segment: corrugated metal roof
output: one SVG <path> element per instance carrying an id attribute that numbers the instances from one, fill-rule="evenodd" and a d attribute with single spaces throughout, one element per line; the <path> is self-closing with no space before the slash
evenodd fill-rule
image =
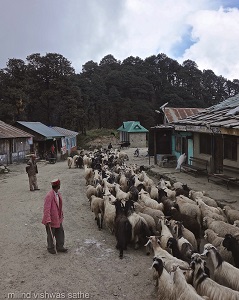
<path id="1" fill-rule="evenodd" d="M 53 128 L 53 129 L 67 137 L 74 137 L 78 135 L 80 133 L 73 131 L 63 128 L 55 126 L 51 128 Z"/>
<path id="2" fill-rule="evenodd" d="M 28 138 L 32 137 L 32 135 L 26 132 L 8 124 L 2 121 L 0 121 L 0 138 Z"/>
<path id="3" fill-rule="evenodd" d="M 128 122 L 123 122 L 123 125 L 117 129 L 119 131 L 135 133 L 137 132 L 140 133 L 145 133 L 149 131 L 144 127 L 141 125 L 139 121 L 126 121 Z"/>
<path id="4" fill-rule="evenodd" d="M 177 108 L 165 107 L 164 110 L 165 117 L 168 123 L 176 122 L 177 121 L 181 119 L 184 119 L 188 117 L 196 114 L 203 111 L 205 109 L 201 108 Z"/>
<path id="5" fill-rule="evenodd" d="M 48 139 L 57 138 L 58 138 L 65 136 L 56 131 L 52 128 L 47 126 L 40 122 L 32 122 L 18 121 L 16 122 L 27 128 L 43 136 Z"/>
<path id="6" fill-rule="evenodd" d="M 219 127 L 232 128 L 239 129 L 239 93 L 233 97 L 231 97 L 220 103 L 206 109 L 200 113 L 184 119 L 179 120 L 174 124 L 180 124 L 206 126 Z"/>

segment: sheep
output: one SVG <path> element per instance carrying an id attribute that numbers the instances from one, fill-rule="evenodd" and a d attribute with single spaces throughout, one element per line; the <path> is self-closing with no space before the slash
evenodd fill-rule
<path id="1" fill-rule="evenodd" d="M 165 215 L 164 214 L 162 211 L 155 209 L 153 209 L 149 207 L 143 206 L 136 202 L 137 203 L 134 203 L 136 213 L 137 212 L 139 212 L 150 215 L 154 220 L 156 224 L 156 228 L 158 228 L 158 222 L 159 218 L 160 218 Z"/>
<path id="2" fill-rule="evenodd" d="M 80 155 L 74 155 L 73 158 L 73 164 L 76 168 L 76 162 L 79 156 Z"/>
<path id="3" fill-rule="evenodd" d="M 169 273 L 165 268 L 162 259 L 155 257 L 153 261 L 152 267 L 154 267 L 157 273 L 157 276 L 154 278 L 158 281 L 156 281 L 156 285 L 158 288 L 158 295 L 160 300 L 176 300 L 176 295 L 173 281 Z"/>
<path id="4" fill-rule="evenodd" d="M 224 238 L 223 237 L 219 237 L 212 229 L 206 229 L 204 233 L 204 237 L 207 243 L 209 243 L 216 247 L 219 253 L 223 259 L 224 260 L 234 265 L 235 264 L 234 261 L 232 254 L 228 251 L 226 250 L 222 244 Z"/>
<path id="5" fill-rule="evenodd" d="M 183 237 L 181 237 L 177 239 L 177 242 L 178 246 L 181 256 L 182 259 L 188 262 L 190 262 L 191 256 L 195 250 L 191 243 L 186 239 Z"/>
<path id="6" fill-rule="evenodd" d="M 181 195 L 185 195 L 183 196 L 189 197 L 190 188 L 186 185 L 188 184 L 184 184 L 183 183 L 182 188 L 175 188 L 176 194 L 176 196 Z"/>
<path id="7" fill-rule="evenodd" d="M 104 222 L 105 224 L 109 229 L 112 234 L 114 233 L 114 226 L 116 213 L 116 209 L 114 205 L 111 203 L 114 203 L 116 199 L 112 194 L 108 194 L 103 196 L 104 202 Z"/>
<path id="8" fill-rule="evenodd" d="M 192 217 L 189 216 L 185 214 L 180 213 L 176 208 L 172 207 L 171 210 L 172 213 L 171 214 L 173 219 L 177 221 L 182 221 L 185 227 L 191 231 L 192 231 L 195 236 L 195 237 L 198 242 L 198 246 L 200 242 L 201 232 L 201 227 L 197 220 Z"/>
<path id="9" fill-rule="evenodd" d="M 238 236 L 239 234 L 239 228 L 227 223 L 220 221 L 215 220 L 209 217 L 204 217 L 203 220 L 203 224 L 204 228 L 205 228 L 211 229 L 220 236 L 223 237 L 228 233 L 234 236 Z"/>
<path id="10" fill-rule="evenodd" d="M 138 202 L 138 194 L 139 192 L 137 188 L 133 185 L 129 188 L 130 195 L 130 199 L 136 202 L 137 200 Z"/>
<path id="11" fill-rule="evenodd" d="M 152 235 L 157 235 L 158 233 L 156 223 L 153 217 L 146 213 L 138 212 L 138 215 L 144 218 L 148 225 L 148 227 Z"/>
<path id="12" fill-rule="evenodd" d="M 79 168 L 83 168 L 83 159 L 81 155 L 79 156 L 78 157 L 76 161 L 76 167 Z"/>
<path id="13" fill-rule="evenodd" d="M 173 187 L 175 190 L 178 189 L 183 189 L 183 183 L 179 182 L 175 182 L 174 184 L 173 182 Z"/>
<path id="14" fill-rule="evenodd" d="M 201 213 L 200 209 L 197 205 L 193 204 L 190 203 L 185 201 L 186 200 L 180 197 L 177 197 L 176 200 L 176 204 L 178 205 L 179 209 L 179 211 L 183 214 L 190 216 L 195 219 L 197 220 L 198 224 L 201 224 Z"/>
<path id="15" fill-rule="evenodd" d="M 233 224 L 233 226 L 239 227 L 239 220 L 235 220 Z"/>
<path id="16" fill-rule="evenodd" d="M 214 207 L 218 207 L 217 202 L 213 199 L 209 197 L 205 196 L 205 191 L 201 192 L 202 191 L 198 191 L 190 190 L 189 194 L 189 198 L 193 199 L 195 202 L 197 197 L 201 198 L 204 202 L 205 203 L 210 206 Z"/>
<path id="17" fill-rule="evenodd" d="M 222 215 L 224 215 L 223 210 L 219 207 L 215 207 L 208 205 L 204 202 L 202 198 L 198 197 L 197 197 L 195 201 L 196 201 L 196 203 L 200 206 L 198 207 L 202 206 L 201 210 L 210 211 L 210 212 Z"/>
<path id="18" fill-rule="evenodd" d="M 192 246 L 193 247 L 193 251 L 195 251 L 199 248 L 198 247 L 197 241 L 193 233 L 182 225 L 182 222 L 177 221 L 173 220 L 170 220 L 169 223 L 169 228 L 170 228 L 173 235 L 176 239 L 182 238 L 182 237 L 186 239 Z"/>
<path id="19" fill-rule="evenodd" d="M 116 240 L 117 241 L 116 248 L 120 250 L 119 256 L 121 260 L 123 257 L 123 250 L 127 250 L 127 246 L 129 243 L 131 239 L 132 233 L 132 226 L 129 221 L 126 215 L 125 209 L 121 201 L 116 200 L 114 203 L 116 208 L 115 225 L 114 229 Z"/>
<path id="20" fill-rule="evenodd" d="M 189 198 L 186 196 L 182 195 L 178 195 L 177 197 L 176 195 L 176 202 L 179 201 L 181 203 L 188 203 L 193 205 L 197 205 L 197 203 L 193 200 Z"/>
<path id="21" fill-rule="evenodd" d="M 130 200 L 128 200 L 125 205 L 125 209 L 127 214 L 128 219 L 132 226 L 132 237 L 131 239 L 134 244 L 134 247 L 136 251 L 139 247 L 140 239 L 141 237 L 144 241 L 146 238 L 146 237 L 150 235 L 150 231 L 147 223 L 145 219 L 136 213 L 135 213 L 134 209 L 134 205 L 132 201 Z M 146 248 L 146 254 L 149 255 L 150 253 L 148 248 Z"/>
<path id="22" fill-rule="evenodd" d="M 167 225 L 165 223 L 165 219 L 166 218 L 162 217 L 159 219 L 159 223 L 161 226 L 161 231 L 160 244 L 163 249 L 166 250 L 167 247 L 168 239 L 173 237 L 171 232 Z"/>
<path id="23" fill-rule="evenodd" d="M 86 164 L 85 167 L 85 174 L 84 176 L 86 181 L 86 185 L 91 185 L 89 184 L 93 183 L 93 181 L 94 173 L 92 168 L 88 168 Z"/>
<path id="24" fill-rule="evenodd" d="M 89 185 L 87 186 L 86 195 L 87 197 L 90 202 L 90 200 L 92 195 L 98 196 L 98 193 L 95 187 L 91 185 Z"/>
<path id="25" fill-rule="evenodd" d="M 129 160 L 129 158 L 127 154 L 127 153 L 120 151 L 119 151 L 117 155 L 119 159 L 125 160 Z"/>
<path id="26" fill-rule="evenodd" d="M 224 261 L 220 255 L 215 247 L 211 244 L 205 244 L 204 246 L 204 250 L 201 256 L 209 258 L 211 263 L 212 263 L 214 274 L 214 280 L 218 283 L 225 286 L 237 291 L 239 291 L 239 280 L 238 282 L 239 275 L 239 271 L 238 269 L 227 262 Z"/>
<path id="27" fill-rule="evenodd" d="M 96 219 L 99 230 L 101 230 L 103 225 L 104 211 L 104 200 L 102 198 L 96 197 L 94 194 L 93 196 L 92 194 L 90 203 L 91 207 L 91 211 L 94 212 L 95 216 L 95 221 Z"/>
<path id="28" fill-rule="evenodd" d="M 163 211 L 163 205 L 161 202 L 160 204 L 155 200 L 150 198 L 148 192 L 147 192 L 142 189 L 141 190 L 139 193 L 139 198 L 140 202 L 144 204 L 146 206 L 150 207 L 154 209 L 158 209 L 162 211 Z"/>
<path id="29" fill-rule="evenodd" d="M 175 200 L 176 196 L 176 191 L 174 191 L 166 187 L 164 187 L 163 190 L 167 193 L 167 197 L 173 200 Z"/>
<path id="30" fill-rule="evenodd" d="M 218 208 L 209 206 L 200 198 L 196 198 L 196 201 L 200 209 L 202 217 L 203 218 L 208 216 L 214 219 L 215 220 L 227 222 L 227 220 L 222 211 L 221 208 L 217 207 Z"/>
<path id="31" fill-rule="evenodd" d="M 230 206 L 225 206 L 224 205 L 223 210 L 225 213 L 227 217 L 228 221 L 230 224 L 234 224 L 235 221 L 239 220 L 239 211 L 231 208 Z"/>
<path id="32" fill-rule="evenodd" d="M 192 276 L 192 283 L 198 294 L 202 296 L 206 295 L 207 296 L 212 300 L 223 300 L 227 299 L 234 300 L 238 300 L 239 298 L 239 293 L 227 287 L 225 287 L 219 284 L 213 280 L 209 278 L 209 277 L 205 272 L 203 265 L 204 265 L 202 260 L 199 255 L 198 255 L 193 258 L 191 263 L 190 266 L 191 267 L 193 271 Z"/>
<path id="33" fill-rule="evenodd" d="M 158 257 L 162 259 L 164 263 L 166 269 L 169 273 L 172 269 L 172 267 L 173 265 L 177 265 L 183 268 L 189 268 L 189 264 L 188 263 L 173 256 L 161 247 L 159 239 L 155 236 L 149 236 L 148 239 L 148 241 L 145 246 L 147 246 L 150 244 L 152 245 L 154 253 L 154 257 Z"/>
<path id="34" fill-rule="evenodd" d="M 222 244 L 227 250 L 231 252 L 235 263 L 235 265 L 238 269 L 239 267 L 239 243 L 237 239 L 230 234 L 226 234 L 224 239 L 222 243 Z"/>
<path id="35" fill-rule="evenodd" d="M 130 196 L 131 196 L 130 192 L 127 192 L 127 193 L 121 190 L 120 185 L 118 184 L 115 185 L 116 198 L 119 200 L 129 200 Z"/>
<path id="36" fill-rule="evenodd" d="M 174 269 L 176 268 L 173 275 L 173 280 L 175 287 L 176 299 L 179 300 L 194 300 L 207 299 L 204 297 L 202 298 L 201 296 L 197 294 L 196 290 L 190 285 L 187 282 L 184 275 L 182 269 L 181 271 L 180 267 L 176 266 Z"/>
<path id="37" fill-rule="evenodd" d="M 83 157 L 83 163 L 85 167 L 86 165 L 89 169 L 91 166 L 91 164 L 92 160 L 89 156 L 85 155 Z"/>
<path id="38" fill-rule="evenodd" d="M 149 194 L 151 198 L 157 201 L 158 201 L 158 189 L 155 185 L 151 185 L 153 186 L 150 186 L 149 190 Z"/>
<path id="39" fill-rule="evenodd" d="M 128 181 L 125 175 L 125 173 L 124 175 L 121 171 L 119 179 L 119 184 L 123 192 L 128 192 Z"/>
<path id="40" fill-rule="evenodd" d="M 72 166 L 73 162 L 73 161 L 72 157 L 67 157 L 67 162 L 69 170 Z"/>

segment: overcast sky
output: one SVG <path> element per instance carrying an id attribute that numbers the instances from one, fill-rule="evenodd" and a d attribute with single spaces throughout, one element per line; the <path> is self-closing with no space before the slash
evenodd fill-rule
<path id="1" fill-rule="evenodd" d="M 221 75 L 230 80 L 239 79 L 239 0 L 0 0 L 0 68 L 4 68 L 9 58 L 16 58 L 25 60 L 28 55 L 35 53 L 45 54 L 51 52 L 61 54 L 70 61 L 77 73 L 81 72 L 82 65 L 91 60 L 99 63 L 104 56 L 111 54 L 118 60 L 123 60 L 130 56 L 137 56 L 143 59 L 152 55 L 163 53 L 181 63 L 188 59 L 195 61 L 200 69 L 212 69 L 217 76 Z"/>

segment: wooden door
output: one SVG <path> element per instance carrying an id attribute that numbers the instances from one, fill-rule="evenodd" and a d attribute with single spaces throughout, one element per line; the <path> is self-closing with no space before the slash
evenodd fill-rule
<path id="1" fill-rule="evenodd" d="M 214 135 L 214 140 L 213 138 L 214 143 L 213 152 L 213 159 L 212 157 L 213 165 L 213 172 L 218 173 L 223 171 L 223 139 L 221 135 Z"/>

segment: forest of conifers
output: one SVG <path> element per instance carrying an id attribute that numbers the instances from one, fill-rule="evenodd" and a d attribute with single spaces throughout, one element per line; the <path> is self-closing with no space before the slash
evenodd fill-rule
<path id="1" fill-rule="evenodd" d="M 168 102 L 168 107 L 209 107 L 239 93 L 239 79 L 231 81 L 221 76 L 216 76 L 212 70 L 199 70 L 196 63 L 190 60 L 186 60 L 181 64 L 163 54 L 154 55 L 144 59 L 137 57 L 129 57 L 122 61 L 117 60 L 111 55 L 104 56 L 99 64 L 93 61 L 88 61 L 83 65 L 81 73 L 77 74 L 68 59 L 58 53 L 48 53 L 43 56 L 36 53 L 28 56 L 25 61 L 18 59 L 9 59 L 4 69 L 0 69 L 0 120 L 12 125 L 18 120 L 31 121 L 38 121 L 50 126 L 58 126 L 80 132 L 95 128 L 117 128 L 125 121 L 138 121 L 146 128 L 157 125 L 159 116 L 156 112 L 164 103 Z"/>

